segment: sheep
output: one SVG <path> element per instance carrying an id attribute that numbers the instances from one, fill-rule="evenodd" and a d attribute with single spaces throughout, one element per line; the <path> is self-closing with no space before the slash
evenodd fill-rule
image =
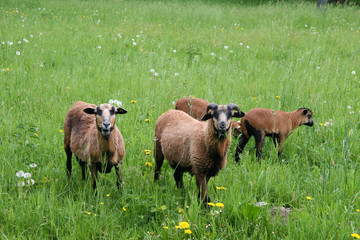
<path id="1" fill-rule="evenodd" d="M 272 137 L 275 148 L 277 143 L 279 144 L 278 156 L 280 156 L 285 138 L 291 134 L 297 127 L 302 125 L 313 126 L 314 123 L 312 117 L 313 114 L 311 110 L 307 108 L 300 108 L 297 110 L 292 112 L 274 111 L 269 109 L 257 108 L 248 111 L 243 119 L 241 119 L 241 130 L 243 133 L 239 140 L 236 150 L 235 161 L 239 162 L 239 157 L 248 141 L 251 136 L 255 136 L 256 148 L 256 154 L 259 159 L 262 159 L 262 149 L 264 142 L 266 136 Z"/>
<path id="2" fill-rule="evenodd" d="M 194 118 L 198 120 L 201 120 L 202 118 L 206 113 L 207 106 L 210 104 L 208 101 L 198 98 L 192 97 L 188 97 L 177 100 L 175 104 L 175 108 L 176 110 L 180 110 L 185 112 Z M 232 133 L 234 137 L 238 137 L 240 134 L 240 122 L 234 121 L 232 121 L 232 125 L 233 131 Z"/>
<path id="3" fill-rule="evenodd" d="M 126 110 L 122 108 L 118 108 L 106 103 L 98 106 L 84 102 L 78 101 L 73 106 L 67 113 L 64 124 L 64 147 L 67 157 L 67 177 L 70 182 L 72 167 L 72 154 L 75 155 L 82 169 L 82 179 L 86 180 L 86 166 L 89 166 L 92 178 L 92 185 L 94 190 L 96 189 L 97 171 L 102 172 L 109 173 L 114 165 L 117 177 L 117 187 L 119 188 L 122 181 L 121 168 L 120 170 L 125 153 L 125 148 L 123 138 L 116 124 L 116 114 L 127 114 Z"/>
<path id="4" fill-rule="evenodd" d="M 165 157 L 172 168 L 175 169 L 174 176 L 176 184 L 178 188 L 183 188 L 183 172 L 189 172 L 195 176 L 197 185 L 199 192 L 198 198 L 201 199 L 206 207 L 210 199 L 208 194 L 207 185 L 210 177 L 214 176 L 227 164 L 227 154 L 231 140 L 231 131 L 228 131 L 231 127 L 233 117 L 240 118 L 245 115 L 236 104 L 220 105 L 212 103 L 207 106 L 206 114 L 202 117 L 202 121 L 197 120 L 182 111 L 176 110 L 169 110 L 161 115 L 158 119 L 155 126 L 155 149 L 154 154 L 156 164 L 155 165 L 154 180 L 158 180 L 161 167 Z"/>

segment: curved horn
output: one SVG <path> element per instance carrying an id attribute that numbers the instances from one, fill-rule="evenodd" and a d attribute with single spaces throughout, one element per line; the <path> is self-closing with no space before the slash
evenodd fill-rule
<path id="1" fill-rule="evenodd" d="M 207 112 L 211 109 L 216 109 L 218 105 L 215 103 L 210 103 L 207 107 L 206 113 Z"/>
<path id="2" fill-rule="evenodd" d="M 238 112 L 242 112 L 241 111 L 238 105 L 234 104 L 235 103 L 232 103 L 228 104 L 228 106 L 232 111 L 234 109 L 238 111 Z"/>

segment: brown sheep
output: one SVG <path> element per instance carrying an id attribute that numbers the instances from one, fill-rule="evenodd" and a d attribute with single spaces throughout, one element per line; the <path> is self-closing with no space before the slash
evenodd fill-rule
<path id="1" fill-rule="evenodd" d="M 184 112 L 176 110 L 169 110 L 160 116 L 156 123 L 155 130 L 155 160 L 156 162 L 154 179 L 158 180 L 161 167 L 165 157 L 171 166 L 175 170 L 174 175 L 177 187 L 183 187 L 183 172 L 189 172 L 196 177 L 196 181 L 199 192 L 198 197 L 202 200 L 206 207 L 210 199 L 208 195 L 207 185 L 210 177 L 214 176 L 227 164 L 227 154 L 231 140 L 231 131 L 229 131 L 232 123 L 231 119 L 235 117 L 239 118 L 245 116 L 236 104 L 220 105 L 212 103 L 208 105 L 207 110 L 201 121 L 196 120 Z"/>
<path id="2" fill-rule="evenodd" d="M 201 120 L 202 118 L 206 113 L 207 106 L 210 104 L 208 101 L 198 98 L 192 97 L 187 97 L 185 98 L 179 99 L 175 104 L 175 108 L 176 110 L 180 110 L 185 112 L 194 118 L 198 120 Z M 234 121 L 232 123 L 233 133 L 233 137 L 238 137 L 240 134 L 240 122 Z"/>
<path id="3" fill-rule="evenodd" d="M 116 114 L 124 114 L 128 112 L 122 108 L 116 108 L 109 104 L 102 104 L 98 106 L 84 102 L 78 101 L 73 106 L 67 113 L 64 124 L 64 147 L 67 157 L 67 174 L 69 182 L 72 169 L 72 154 L 73 152 L 79 162 L 82 169 L 82 177 L 84 181 L 86 177 L 86 166 L 89 166 L 92 178 L 92 185 L 94 190 L 96 189 L 97 171 L 102 172 L 109 173 L 114 165 L 117 177 L 117 186 L 119 187 L 122 180 L 121 171 L 122 160 L 125 154 L 125 148 L 123 138 L 116 124 Z"/>
<path id="4" fill-rule="evenodd" d="M 278 143 L 279 145 L 278 156 L 280 156 L 285 138 L 291 134 L 297 127 L 302 125 L 313 126 L 312 111 L 306 108 L 300 108 L 293 112 L 274 111 L 269 109 L 259 108 L 249 110 L 241 120 L 241 130 L 243 133 L 239 140 L 236 150 L 235 161 L 239 162 L 239 157 L 248 141 L 251 136 L 255 136 L 256 148 L 256 155 L 260 160 L 262 157 L 262 149 L 264 142 L 266 136 L 272 137 L 274 144 Z"/>

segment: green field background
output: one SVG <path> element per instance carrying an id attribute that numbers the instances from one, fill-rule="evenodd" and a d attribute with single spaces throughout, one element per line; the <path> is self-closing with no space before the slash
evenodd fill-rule
<path id="1" fill-rule="evenodd" d="M 316 2 L 267 3 L 262 5 L 230 1 L 75 1 L 16 0 L 0 2 L 0 124 L 1 128 L 0 151 L 0 239 L 352 239 L 351 234 L 360 233 L 360 180 L 359 176 L 360 84 L 360 8 L 352 5 L 329 5 L 324 9 L 316 9 Z M 260 162 L 256 159 L 253 139 L 249 142 L 239 163 L 234 163 L 235 138 L 230 148 L 227 166 L 209 181 L 209 193 L 214 203 L 223 203 L 225 208 L 213 207 L 206 209 L 197 201 L 197 190 L 194 178 L 185 173 L 185 189 L 176 189 L 172 168 L 165 162 L 158 183 L 153 182 L 154 161 L 153 156 L 154 125 L 157 119 L 166 110 L 174 108 L 173 102 L 185 96 L 194 96 L 220 104 L 237 103 L 243 112 L 259 107 L 290 112 L 304 106 L 312 110 L 315 124 L 312 128 L 305 126 L 299 127 L 285 142 L 282 154 L 279 159 L 271 141 L 267 140 L 263 149 L 264 159 Z M 69 184 L 66 175 L 63 124 L 66 113 L 76 100 L 100 104 L 117 99 L 129 113 L 117 116 L 117 124 L 124 138 L 126 151 L 123 167 L 124 183 L 119 191 L 116 187 L 115 172 L 99 175 L 97 196 L 93 193 L 90 180 L 82 183 L 80 167 L 73 158 L 73 177 Z M 281 206 L 289 208 L 292 213 L 288 220 L 270 216 L 269 211 Z M 20 170 L 31 173 L 35 185 L 18 187 L 24 179 L 15 175 Z M 184 221 L 190 224 L 191 235 L 175 227 Z M 267 202 L 266 206 L 256 206 L 260 202 Z M 35 169 L 29 166 L 36 162 Z M 152 150 L 148 156 L 145 150 Z"/>

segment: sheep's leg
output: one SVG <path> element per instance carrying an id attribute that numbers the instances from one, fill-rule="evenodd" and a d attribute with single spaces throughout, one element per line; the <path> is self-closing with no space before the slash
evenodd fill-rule
<path id="1" fill-rule="evenodd" d="M 207 183 L 208 181 L 205 176 L 196 175 L 196 180 L 197 186 L 199 190 L 199 194 L 198 196 L 199 200 L 201 195 L 201 200 L 202 200 L 205 207 L 207 207 L 207 203 L 211 201 L 209 195 L 208 196 Z"/>
<path id="2" fill-rule="evenodd" d="M 154 152 L 155 158 L 155 164 L 154 179 L 155 181 L 158 180 L 160 172 L 160 170 L 164 160 L 164 156 L 162 152 L 161 145 L 158 139 L 155 143 L 155 154 Z"/>
<path id="3" fill-rule="evenodd" d="M 285 136 L 281 135 L 279 138 L 279 145 L 278 158 L 282 152 L 282 150 L 283 144 L 285 140 Z"/>
<path id="4" fill-rule="evenodd" d="M 176 184 L 178 188 L 182 188 L 184 187 L 183 180 L 183 173 L 184 173 L 181 168 L 181 166 L 180 168 L 179 166 L 175 168 L 174 177 L 174 178 L 176 182 Z"/>
<path id="5" fill-rule="evenodd" d="M 83 181 L 85 181 L 87 176 L 86 175 L 86 168 L 87 164 L 86 162 L 82 162 L 81 159 L 80 161 L 78 157 L 76 157 L 79 162 L 80 165 L 82 170 L 82 177 Z"/>
<path id="6" fill-rule="evenodd" d="M 121 167 L 121 163 L 117 163 L 116 165 L 115 163 L 115 170 L 117 177 L 117 188 L 119 189 L 122 182 L 122 176 Z"/>
<path id="7" fill-rule="evenodd" d="M 72 170 L 72 153 L 69 145 L 65 147 L 65 149 L 67 157 L 66 166 L 67 164 L 67 173 L 68 181 L 70 181 L 71 174 Z"/>
<path id="8" fill-rule="evenodd" d="M 256 156 L 260 159 L 262 159 L 262 149 L 265 139 L 265 133 L 262 131 L 257 131 L 255 135 L 254 134 L 256 145 Z"/>
<path id="9" fill-rule="evenodd" d="M 238 162 L 240 157 L 240 153 L 241 155 L 245 146 L 249 140 L 249 138 L 247 138 L 244 134 L 240 137 L 239 142 L 236 148 L 235 159 L 236 162 Z"/>
<path id="10" fill-rule="evenodd" d="M 96 188 L 97 174 L 97 168 L 96 164 L 91 163 L 89 168 L 90 168 L 92 178 L 92 182 L 93 190 L 97 189 Z"/>

